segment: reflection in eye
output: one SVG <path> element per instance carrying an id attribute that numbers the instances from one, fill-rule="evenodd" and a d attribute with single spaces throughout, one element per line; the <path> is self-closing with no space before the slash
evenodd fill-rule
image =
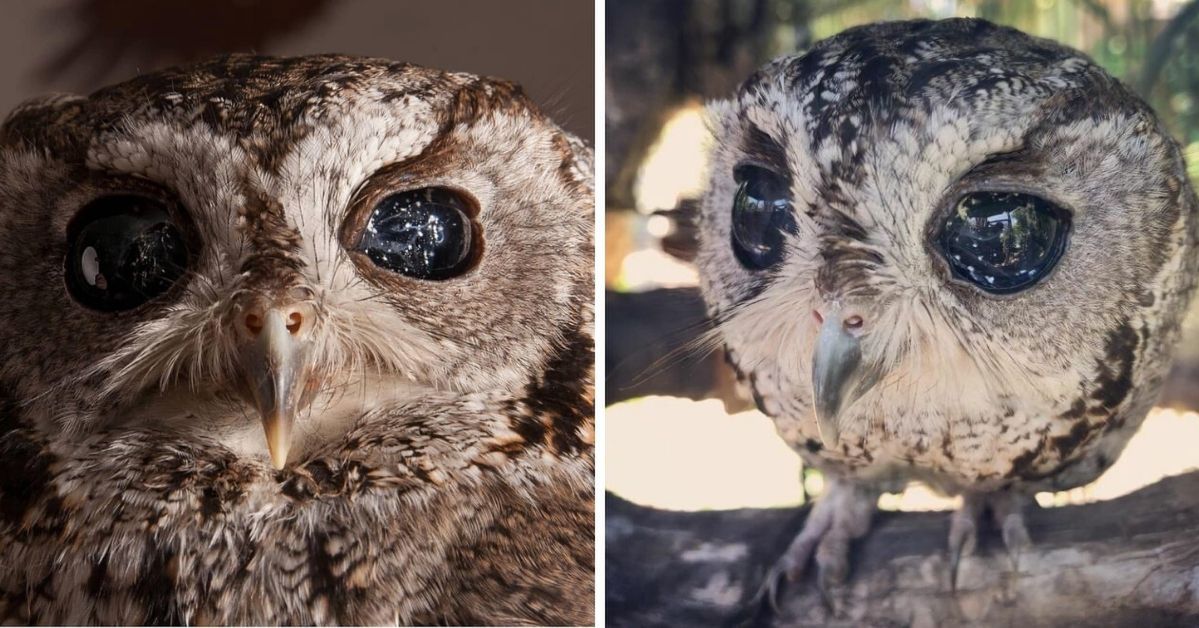
<path id="1" fill-rule="evenodd" d="M 754 166 L 741 166 L 734 171 L 734 179 L 738 184 L 732 208 L 732 242 L 734 254 L 742 265 L 751 270 L 761 270 L 777 264 L 782 258 L 785 233 L 795 233 L 796 227 L 787 183 L 785 179 L 772 171 Z"/>
<path id="2" fill-rule="evenodd" d="M 1030 287 L 1053 268 L 1064 251 L 1070 223 L 1068 213 L 1046 200 L 1032 195 L 1017 193 L 980 192 L 966 195 L 959 200 L 954 212 L 943 225 L 937 243 L 956 276 L 969 281 L 984 290 L 995 293 L 1015 292 Z"/>
<path id="3" fill-rule="evenodd" d="M 449 278 L 465 272 L 471 260 L 473 232 L 466 201 L 453 191 L 442 188 L 426 188 L 396 194 L 383 199 L 372 211 L 356 250 L 365 253 L 377 266 L 415 278 L 436 280 Z"/>
<path id="4" fill-rule="evenodd" d="M 97 199 L 81 210 L 72 229 L 70 247 L 66 262 L 66 282 L 72 297 L 81 304 L 92 309 L 111 311 L 132 309 L 165 292 L 186 273 L 190 256 L 179 228 L 174 224 L 166 207 L 157 200 L 131 195 L 120 195 Z"/>

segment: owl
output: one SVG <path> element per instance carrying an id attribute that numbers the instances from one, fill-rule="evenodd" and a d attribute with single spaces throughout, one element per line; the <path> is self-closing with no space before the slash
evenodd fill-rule
<path id="1" fill-rule="evenodd" d="M 720 343 L 783 439 L 826 478 L 826 489 L 765 585 L 771 599 L 780 580 L 800 578 L 813 560 L 825 593 L 847 578 L 849 544 L 868 532 L 879 493 L 916 479 L 964 499 L 949 528 L 950 582 L 962 556 L 974 551 L 981 523 L 993 520 L 1013 558 L 1031 543 L 1021 512 L 1035 491 L 1062 491 L 1091 482 L 1114 462 L 1149 410 L 1162 384 L 1199 269 L 1197 204 L 1178 147 L 1143 100 L 1079 52 L 977 19 L 880 23 L 854 28 L 816 44 L 807 54 L 775 59 L 745 81 L 733 98 L 710 105 L 714 135 L 710 179 L 702 202 L 699 265 L 702 291 Z"/>
<path id="2" fill-rule="evenodd" d="M 237 55 L 143 76 L 85 96 L 52 96 L 14 110 L 0 129 L 0 613 L 7 622 L 49 624 L 588 624 L 593 615 L 593 208 L 590 148 L 555 125 L 513 83 L 381 60 L 330 55 L 282 58 Z"/>

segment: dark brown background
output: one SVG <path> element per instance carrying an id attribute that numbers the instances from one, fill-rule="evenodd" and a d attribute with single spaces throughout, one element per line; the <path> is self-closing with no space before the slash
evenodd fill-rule
<path id="1" fill-rule="evenodd" d="M 174 0 L 43 0 L 0 3 L 0 117 L 29 96 L 55 91 L 86 92 L 136 74 L 224 52 L 254 52 L 279 55 L 334 52 L 376 56 L 440 68 L 501 77 L 517 81 L 544 110 L 571 131 L 592 142 L 594 135 L 594 3 L 588 0 Z"/>

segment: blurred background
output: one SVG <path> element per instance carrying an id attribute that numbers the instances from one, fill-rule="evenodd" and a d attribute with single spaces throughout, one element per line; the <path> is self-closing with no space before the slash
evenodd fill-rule
<path id="1" fill-rule="evenodd" d="M 402 2 L 383 0 L 42 0 L 2 3 L 0 10 L 0 118 L 25 98 L 52 91 L 86 92 L 135 75 L 221 53 L 244 52 L 279 55 L 336 52 L 381 57 L 449 70 L 501 77 L 519 82 L 546 113 L 574 133 L 591 142 L 594 136 L 594 6 L 590 1 L 516 0 L 406 0 Z"/>
<path id="2" fill-rule="evenodd" d="M 694 235 L 687 219 L 706 177 L 703 100 L 726 96 L 762 62 L 854 26 L 872 21 L 918 18 L 981 17 L 1078 48 L 1139 91 L 1153 106 L 1185 148 L 1192 180 L 1199 176 L 1199 0 L 976 0 L 608 0 L 606 7 L 606 161 L 607 415 L 607 489 L 634 503 L 668 509 L 693 510 L 796 505 L 821 492 L 820 472 L 802 469 L 799 458 L 776 436 L 771 421 L 755 410 L 719 353 L 698 356 L 686 343 L 706 329 L 693 265 Z M 1094 484 L 1065 493 L 1037 495 L 1040 505 L 1053 506 L 1115 497 L 1199 465 L 1199 307 L 1189 317 L 1179 359 L 1160 402 L 1118 462 Z M 879 507 L 895 510 L 949 509 L 958 503 L 915 484 L 902 493 L 883 495 Z"/>

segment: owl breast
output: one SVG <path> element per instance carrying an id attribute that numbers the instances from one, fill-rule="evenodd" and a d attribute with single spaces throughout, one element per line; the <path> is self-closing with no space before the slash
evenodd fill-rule
<path id="1" fill-rule="evenodd" d="M 1106 337 L 1104 351 L 1091 369 L 1045 377 L 1036 393 L 1020 388 L 982 396 L 970 404 L 961 386 L 942 386 L 900 377 L 863 397 L 833 446 L 824 444 L 808 392 L 811 382 L 805 377 L 789 378 L 787 372 L 766 376 L 757 372 L 751 379 L 759 407 L 771 416 L 781 437 L 813 467 L 862 480 L 899 482 L 917 478 L 952 494 L 965 490 L 986 491 L 1017 485 L 1034 490 L 1067 490 L 1091 482 L 1112 465 L 1151 409 L 1169 365 L 1170 348 L 1179 331 L 1175 315 L 1163 316 L 1154 302 Z M 933 372 L 929 378 L 950 385 L 954 369 Z M 1023 358 L 1029 362 L 1045 361 L 1035 354 Z"/>

